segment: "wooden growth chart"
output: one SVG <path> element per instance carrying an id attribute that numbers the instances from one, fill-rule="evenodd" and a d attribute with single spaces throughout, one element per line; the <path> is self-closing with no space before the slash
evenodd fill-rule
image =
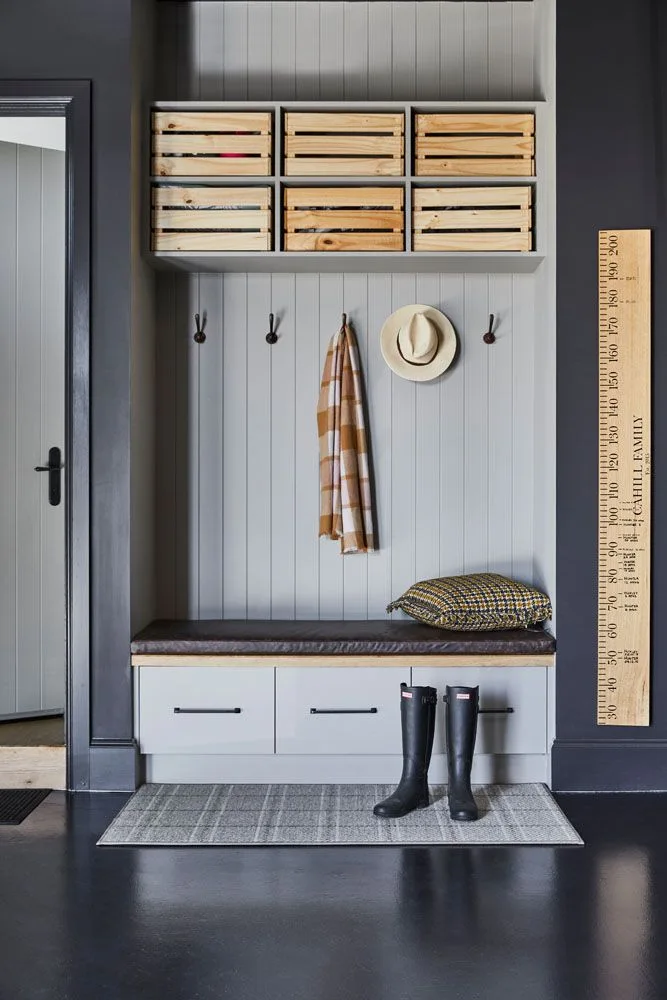
<path id="1" fill-rule="evenodd" d="M 599 232 L 599 527 L 598 550 L 598 661 L 597 724 L 611 726 L 649 726 L 650 658 L 651 453 L 651 235 L 649 230 L 608 230 Z"/>

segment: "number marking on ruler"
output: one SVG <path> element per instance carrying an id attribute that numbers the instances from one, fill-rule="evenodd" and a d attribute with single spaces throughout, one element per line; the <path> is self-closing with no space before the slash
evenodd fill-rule
<path id="1" fill-rule="evenodd" d="M 599 458 L 598 577 L 598 662 L 597 723 L 602 726 L 649 726 L 650 642 L 651 422 L 651 299 L 650 276 L 651 253 L 650 230 L 608 230 L 599 232 Z"/>

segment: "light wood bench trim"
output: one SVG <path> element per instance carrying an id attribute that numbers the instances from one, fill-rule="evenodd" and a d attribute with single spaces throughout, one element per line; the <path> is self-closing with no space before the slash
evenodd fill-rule
<path id="1" fill-rule="evenodd" d="M 281 666 L 326 667 L 368 667 L 373 666 L 400 667 L 421 666 L 444 667 L 530 667 L 541 666 L 552 667 L 555 663 L 555 653 L 537 654 L 496 654 L 390 655 L 277 655 L 265 654 L 257 655 L 153 654 L 133 654 L 131 658 L 132 665 L 136 667 L 147 666 L 173 667 L 194 666 L 232 667 Z"/>

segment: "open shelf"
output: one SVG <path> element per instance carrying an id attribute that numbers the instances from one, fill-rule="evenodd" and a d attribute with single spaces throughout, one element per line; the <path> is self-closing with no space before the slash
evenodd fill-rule
<path id="1" fill-rule="evenodd" d="M 261 111 L 270 115 L 271 129 L 269 154 L 272 172 L 264 174 L 150 176 L 150 188 L 179 186 L 268 188 L 272 193 L 267 244 L 274 249 L 210 249 L 186 249 L 194 243 L 193 237 L 166 241 L 168 246 L 144 251 L 147 261 L 157 269 L 197 272 L 383 272 L 533 273 L 544 260 L 545 215 L 539 192 L 548 163 L 541 126 L 543 102 L 324 102 L 157 102 L 152 110 L 172 113 L 177 123 L 182 113 L 215 112 L 218 130 L 229 126 L 220 123 L 225 117 Z M 352 187 L 401 188 L 403 192 L 403 250 L 285 250 L 287 232 L 284 213 L 287 192 L 292 188 L 345 188 Z M 504 187 L 512 185 L 529 186 L 532 192 L 532 250 L 522 250 L 520 240 L 504 241 L 511 249 L 486 250 L 483 243 L 475 250 L 413 250 L 413 194 L 422 188 L 457 188 Z M 401 173 L 397 175 L 305 174 L 286 174 L 284 166 L 287 147 L 286 121 L 292 112 L 310 113 L 331 119 L 329 112 L 351 116 L 399 113 L 404 119 Z M 529 175 L 432 175 L 417 173 L 416 147 L 418 115 L 469 115 L 474 126 L 487 115 L 534 116 L 535 140 L 533 154 L 536 170 Z M 235 136 L 220 138 L 220 131 L 200 140 L 204 145 L 195 147 L 196 156 L 232 156 L 238 153 L 202 153 L 207 139 L 225 151 Z M 354 232 L 354 220 L 339 223 L 345 228 L 337 230 L 332 222 L 331 234 Z M 512 213 L 503 212 L 505 224 L 492 224 L 491 229 L 507 230 L 518 223 L 506 219 Z M 320 215 L 307 232 L 326 233 Z M 215 229 L 209 213 L 202 213 L 203 229 Z M 449 230 L 447 215 L 443 211 L 441 230 Z M 464 156 L 468 141 L 464 131 L 460 133 Z M 210 246 L 220 245 L 222 241 L 208 237 L 205 242 Z M 499 161 L 493 152 L 493 161 L 502 167 L 514 161 Z M 480 226 L 480 219 L 473 219 L 473 232 Z M 232 239 L 222 242 L 222 246 L 234 245 Z M 188 169 L 176 161 L 175 169 Z M 186 229 L 193 229 L 191 218 Z"/>

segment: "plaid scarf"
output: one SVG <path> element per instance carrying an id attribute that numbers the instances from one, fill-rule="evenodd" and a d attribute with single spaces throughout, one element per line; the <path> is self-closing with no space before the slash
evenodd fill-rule
<path id="1" fill-rule="evenodd" d="M 320 516 L 319 535 L 335 540 L 340 538 L 342 554 L 375 550 L 368 450 L 363 409 L 361 372 L 357 345 L 350 326 L 345 324 L 329 343 L 323 372 L 317 414 L 320 454 Z"/>

